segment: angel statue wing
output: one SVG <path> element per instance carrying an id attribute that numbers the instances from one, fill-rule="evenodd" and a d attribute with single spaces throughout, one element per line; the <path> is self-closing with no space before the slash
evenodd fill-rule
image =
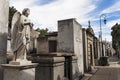
<path id="1" fill-rule="evenodd" d="M 13 16 L 12 20 L 12 24 L 11 27 L 12 25 L 11 30 L 11 49 L 14 51 L 18 50 L 17 49 L 17 45 L 19 44 L 16 43 L 17 39 L 16 37 L 18 36 L 17 33 L 18 35 L 18 31 L 20 24 L 20 16 L 21 16 L 20 12 L 16 12 Z"/>

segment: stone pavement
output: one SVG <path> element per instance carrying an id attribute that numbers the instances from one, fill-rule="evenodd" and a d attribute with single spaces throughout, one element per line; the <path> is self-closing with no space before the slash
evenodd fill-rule
<path id="1" fill-rule="evenodd" d="M 88 80 L 99 70 L 97 69 L 92 69 L 92 71 L 88 73 L 85 73 L 83 78 L 80 80 Z"/>
<path id="2" fill-rule="evenodd" d="M 99 69 L 96 73 L 97 74 L 95 74 L 91 77 L 89 77 L 91 78 L 87 80 L 120 80 L 120 68 L 103 68 Z"/>
<path id="3" fill-rule="evenodd" d="M 114 56 L 115 57 L 110 57 L 109 60 L 109 64 L 111 65 L 107 66 L 95 66 L 96 69 L 98 69 L 95 74 L 91 74 L 90 76 L 86 75 L 85 76 L 82 80 L 120 80 L 120 64 L 118 64 L 119 60 L 118 58 Z"/>

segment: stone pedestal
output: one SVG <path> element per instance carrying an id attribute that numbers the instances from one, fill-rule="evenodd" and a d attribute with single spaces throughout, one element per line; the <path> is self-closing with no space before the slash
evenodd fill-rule
<path id="1" fill-rule="evenodd" d="M 16 65 L 6 64 L 2 64 L 2 66 L 4 69 L 4 79 L 2 80 L 35 80 L 35 70 L 36 64 L 24 65 Z"/>
<path id="2" fill-rule="evenodd" d="M 64 76 L 64 61 L 65 61 L 64 57 L 60 56 L 59 56 L 56 54 L 41 54 L 37 55 L 33 57 L 32 56 L 32 61 L 35 63 L 39 63 L 39 64 L 36 68 L 36 80 L 63 80 Z"/>
<path id="3" fill-rule="evenodd" d="M 32 64 L 31 61 L 25 60 L 21 60 L 19 61 L 10 61 L 9 64 L 14 65 L 27 65 L 25 64 L 30 65 Z"/>

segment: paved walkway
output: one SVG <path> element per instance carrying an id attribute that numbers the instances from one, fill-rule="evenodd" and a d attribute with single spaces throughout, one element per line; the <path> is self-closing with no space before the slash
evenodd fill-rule
<path id="1" fill-rule="evenodd" d="M 96 66 L 97 69 L 98 67 L 98 71 L 88 80 L 120 80 L 120 64 L 118 64 L 119 61 L 117 57 L 110 57 L 109 60 L 109 64 L 111 65 L 107 66 Z"/>
<path id="2" fill-rule="evenodd" d="M 102 68 L 98 70 L 95 74 L 96 75 L 94 75 L 88 80 L 120 80 L 120 68 Z"/>

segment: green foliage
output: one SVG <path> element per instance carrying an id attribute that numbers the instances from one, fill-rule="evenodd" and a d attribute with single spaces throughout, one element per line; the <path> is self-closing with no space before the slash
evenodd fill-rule
<path id="1" fill-rule="evenodd" d="M 116 23 L 111 29 L 112 29 L 111 36 L 112 34 L 112 44 L 114 49 L 116 49 L 116 43 L 120 41 L 120 24 Z"/>
<path id="2" fill-rule="evenodd" d="M 15 12 L 17 12 L 17 10 L 12 6 L 13 7 L 9 7 L 9 26 L 11 29 L 11 24 L 12 18 Z"/>
<path id="3" fill-rule="evenodd" d="M 40 33 L 39 36 L 40 37 L 45 37 L 46 33 L 47 35 L 48 29 L 46 28 L 47 29 L 43 29 L 37 28 L 36 31 L 38 31 Z"/>

